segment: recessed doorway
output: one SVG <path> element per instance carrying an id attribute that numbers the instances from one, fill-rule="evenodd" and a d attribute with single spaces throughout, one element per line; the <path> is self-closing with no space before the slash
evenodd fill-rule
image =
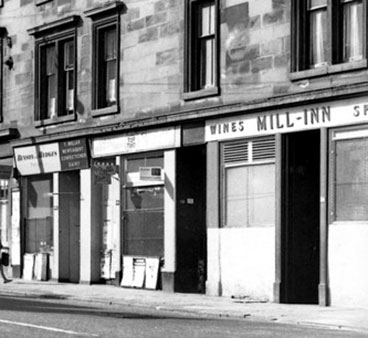
<path id="1" fill-rule="evenodd" d="M 320 184 L 320 130 L 288 134 L 283 136 L 282 183 L 282 214 L 281 227 L 282 235 L 281 239 L 282 261 L 281 266 L 282 270 L 281 303 L 318 304 L 319 266 L 320 211 L 319 206 Z"/>

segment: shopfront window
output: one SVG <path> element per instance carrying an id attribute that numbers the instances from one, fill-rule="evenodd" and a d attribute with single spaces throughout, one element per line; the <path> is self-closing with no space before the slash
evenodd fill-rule
<path id="1" fill-rule="evenodd" d="M 275 193 L 274 189 L 275 185 L 275 167 L 273 163 L 267 165 L 245 166 L 230 168 L 226 169 L 225 179 L 226 183 L 225 202 L 225 224 L 232 227 L 251 226 L 262 226 L 273 225 L 275 220 Z"/>
<path id="2" fill-rule="evenodd" d="M 25 220 L 25 253 L 35 253 L 43 251 L 50 251 L 53 247 L 53 223 L 52 214 L 53 206 L 52 183 L 52 175 L 44 175 L 40 176 L 36 176 L 27 178 L 26 198 L 27 204 L 27 216 Z"/>
<path id="3" fill-rule="evenodd" d="M 255 227 L 270 226 L 274 225 L 275 219 L 275 177 L 274 150 L 275 152 L 274 138 L 262 138 L 254 140 L 244 140 L 225 143 L 222 148 L 223 177 L 222 219 L 223 225 L 227 227 Z"/>
<path id="4" fill-rule="evenodd" d="M 334 142 L 334 158 L 333 160 L 335 180 L 333 192 L 334 200 L 334 210 L 332 213 L 334 216 L 334 221 L 368 221 L 368 137 L 363 138 L 349 139 L 339 139 Z"/>
<path id="5" fill-rule="evenodd" d="M 164 186 L 163 155 L 148 155 L 138 157 L 125 159 L 124 212 L 124 254 L 130 255 L 151 256 L 163 256 L 164 204 Z"/>

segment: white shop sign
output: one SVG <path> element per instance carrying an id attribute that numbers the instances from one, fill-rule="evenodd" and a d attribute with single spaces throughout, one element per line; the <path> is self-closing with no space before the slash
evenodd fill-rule
<path id="1" fill-rule="evenodd" d="M 138 152 L 154 150 L 174 148 L 180 147 L 180 130 L 179 126 L 174 128 L 167 128 L 144 132 L 136 133 L 128 135 L 110 136 L 96 138 L 92 140 L 92 155 L 94 158 L 111 156 L 115 155 Z"/>
<path id="2" fill-rule="evenodd" d="M 57 142 L 48 144 L 18 148 L 14 148 L 14 155 L 17 168 L 22 175 L 28 175 L 44 173 L 49 172 L 57 172 L 61 170 L 60 155 L 59 146 Z"/>
<path id="3" fill-rule="evenodd" d="M 212 120 L 206 121 L 205 132 L 205 142 L 224 140 L 234 138 L 268 135 L 278 133 L 285 133 L 306 130 L 317 129 L 323 127 L 331 127 L 344 125 L 364 123 L 368 122 L 368 101 L 354 99 L 341 102 L 332 102 L 324 104 L 307 106 L 290 109 L 278 110 L 265 113 L 252 114 Z"/>
<path id="4" fill-rule="evenodd" d="M 89 167 L 87 150 L 86 139 L 76 139 L 59 142 L 34 145 L 24 147 L 14 148 L 14 158 L 16 166 L 21 175 L 30 175 L 63 171 L 70 170 L 84 169 Z"/>

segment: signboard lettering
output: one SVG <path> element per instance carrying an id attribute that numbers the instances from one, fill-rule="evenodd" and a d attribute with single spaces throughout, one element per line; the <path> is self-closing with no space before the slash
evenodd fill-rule
<path id="1" fill-rule="evenodd" d="M 222 140 L 239 137 L 260 136 L 269 134 L 290 132 L 314 129 L 324 127 L 330 127 L 348 124 L 368 123 L 368 103 L 364 102 L 357 102 L 357 100 L 346 100 L 343 105 L 337 102 L 333 102 L 325 105 L 297 108 L 286 111 L 279 110 L 274 112 L 255 114 L 248 114 L 240 116 L 207 121 L 205 128 L 205 142 L 209 141 Z"/>
<path id="2" fill-rule="evenodd" d="M 62 171 L 82 169 L 88 168 L 88 160 L 86 140 L 84 139 L 77 139 L 75 140 L 56 143 L 43 144 L 17 148 L 14 149 L 14 157 L 17 168 L 21 175 L 29 175 Z"/>
<path id="3" fill-rule="evenodd" d="M 61 170 L 65 170 L 82 169 L 88 168 L 88 162 L 86 140 L 84 139 L 78 139 L 76 140 L 59 142 L 60 152 Z"/>

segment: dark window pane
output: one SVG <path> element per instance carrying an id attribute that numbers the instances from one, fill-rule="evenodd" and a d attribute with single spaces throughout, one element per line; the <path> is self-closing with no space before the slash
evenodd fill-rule
<path id="1" fill-rule="evenodd" d="M 69 41 L 64 44 L 64 68 L 65 70 L 72 69 L 74 66 L 74 43 L 73 41 Z"/>
<path id="2" fill-rule="evenodd" d="M 110 29 L 105 32 L 105 61 L 111 60 L 112 59 L 116 59 L 117 55 L 116 33 L 116 32 L 115 28 L 112 29 Z"/>
<path id="3" fill-rule="evenodd" d="M 51 75 L 56 73 L 57 66 L 56 51 L 56 46 L 54 45 L 50 45 L 46 47 L 46 71 L 47 75 Z"/>

